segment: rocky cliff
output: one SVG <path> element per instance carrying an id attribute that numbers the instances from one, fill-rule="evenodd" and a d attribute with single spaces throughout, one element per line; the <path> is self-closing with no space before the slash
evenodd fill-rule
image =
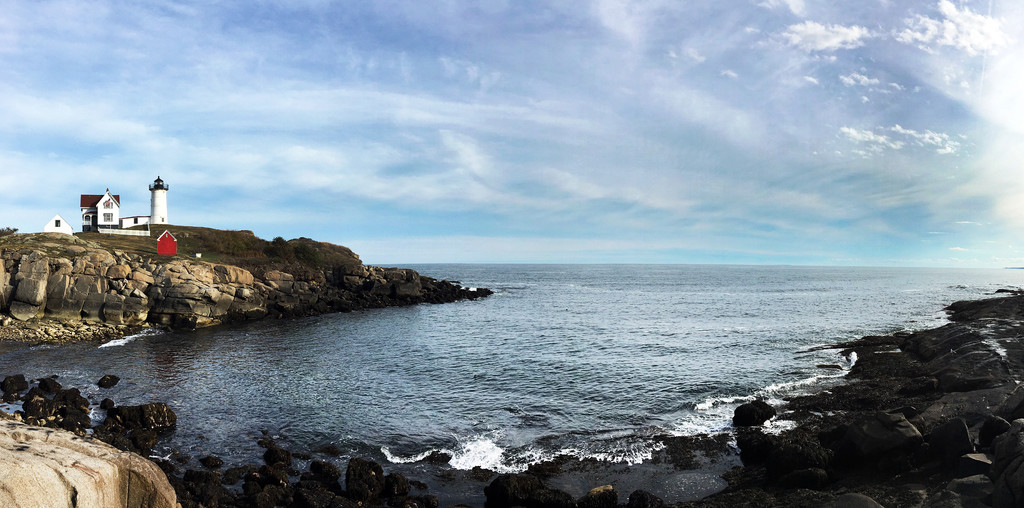
<path id="1" fill-rule="evenodd" d="M 319 314 L 329 312 L 430 302 L 438 303 L 477 298 L 491 293 L 487 290 L 471 290 L 450 282 L 425 277 L 410 269 L 386 268 L 363 265 L 353 253 L 342 263 L 319 267 L 303 266 L 291 273 L 265 264 L 253 271 L 237 266 L 189 259 L 160 257 L 106 248 L 96 243 L 68 235 L 38 234 L 6 236 L 0 246 L 0 325 L 43 320 L 74 327 L 82 323 L 114 325 L 147 325 L 194 328 L 234 321 Z M 341 247 L 307 242 L 336 249 Z"/>

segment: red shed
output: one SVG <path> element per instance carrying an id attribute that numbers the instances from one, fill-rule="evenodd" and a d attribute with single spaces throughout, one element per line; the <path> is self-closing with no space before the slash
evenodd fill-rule
<path id="1" fill-rule="evenodd" d="M 157 253 L 160 255 L 176 255 L 177 251 L 177 242 L 174 236 L 169 231 L 165 230 L 158 238 L 157 243 Z"/>

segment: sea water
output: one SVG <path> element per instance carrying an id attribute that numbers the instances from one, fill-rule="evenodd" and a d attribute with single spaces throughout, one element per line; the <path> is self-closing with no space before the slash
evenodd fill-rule
<path id="1" fill-rule="evenodd" d="M 983 298 L 998 289 L 1024 286 L 1024 270 L 654 265 L 422 265 L 412 267 L 429 276 L 494 289 L 495 295 L 475 301 L 362 311 L 290 320 L 271 320 L 190 332 L 144 333 L 106 344 L 36 345 L 0 342 L 0 375 L 23 373 L 32 378 L 56 374 L 63 385 L 79 387 L 95 403 L 108 396 L 121 405 L 166 401 L 178 415 L 178 430 L 158 446 L 158 454 L 219 455 L 230 465 L 257 461 L 261 452 L 254 440 L 265 430 L 295 452 L 332 445 L 342 451 L 338 464 L 357 455 L 392 464 L 412 463 L 437 450 L 452 455 L 449 468 L 521 471 L 530 464 L 564 454 L 629 464 L 643 463 L 658 447 L 656 436 L 728 431 L 734 407 L 756 397 L 779 403 L 784 396 L 838 382 L 854 360 L 821 346 L 877 334 L 939 326 L 945 322 L 944 306 L 956 300 Z M 107 372 L 122 377 L 115 388 L 101 390 L 94 383 Z"/>

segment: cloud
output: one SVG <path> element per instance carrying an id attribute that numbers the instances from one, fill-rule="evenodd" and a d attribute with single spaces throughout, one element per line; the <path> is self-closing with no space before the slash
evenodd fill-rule
<path id="1" fill-rule="evenodd" d="M 927 52 L 935 52 L 935 47 L 948 46 L 963 50 L 970 55 L 993 52 L 1009 44 L 1011 39 L 1003 30 L 1002 21 L 999 19 L 975 13 L 965 6 L 961 11 L 950 0 L 940 0 L 937 6 L 942 19 L 936 19 L 920 14 L 905 21 L 907 28 L 896 34 L 895 39 L 903 43 L 914 44 Z"/>
<path id="2" fill-rule="evenodd" d="M 776 9 L 783 6 L 789 9 L 794 14 L 801 17 L 805 15 L 805 4 L 804 0 L 766 0 L 757 5 L 771 9 Z"/>
<path id="3" fill-rule="evenodd" d="M 951 247 L 947 250 L 953 251 L 960 252 L 968 252 L 968 249 L 960 247 Z"/>
<path id="4" fill-rule="evenodd" d="M 882 130 L 890 134 L 884 134 L 869 130 L 860 130 L 849 127 L 842 127 L 839 132 L 854 143 L 865 145 L 868 152 L 879 153 L 887 149 L 902 150 L 909 142 L 921 147 L 935 148 L 935 154 L 946 155 L 956 153 L 961 149 L 961 143 L 954 140 L 947 134 L 926 130 L 922 132 L 905 128 L 897 124 Z"/>
<path id="5" fill-rule="evenodd" d="M 730 69 L 726 69 L 726 70 L 721 71 L 720 75 L 731 79 L 737 79 L 739 76 L 736 72 Z"/>
<path id="6" fill-rule="evenodd" d="M 783 39 L 791 46 L 810 52 L 827 52 L 842 49 L 852 49 L 864 45 L 864 40 L 872 36 L 869 30 L 860 26 L 823 25 L 812 21 L 807 21 L 800 24 L 791 25 L 781 34 Z"/>
<path id="7" fill-rule="evenodd" d="M 805 81 L 814 85 L 818 85 L 819 84 L 819 80 L 813 77 L 809 76 L 802 76 Z"/>
<path id="8" fill-rule="evenodd" d="M 879 80 L 874 78 L 869 78 L 863 75 L 856 73 L 850 73 L 852 74 L 839 76 L 841 83 L 848 87 L 857 86 L 870 86 L 879 84 Z"/>

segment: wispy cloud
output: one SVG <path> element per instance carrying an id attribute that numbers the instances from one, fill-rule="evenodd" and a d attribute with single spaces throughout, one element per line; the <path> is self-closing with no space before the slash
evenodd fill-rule
<path id="1" fill-rule="evenodd" d="M 966 6 L 959 10 L 951 0 L 940 0 L 936 6 L 941 18 L 937 19 L 919 14 L 906 20 L 906 28 L 896 34 L 896 39 L 901 42 L 915 45 L 926 51 L 935 51 L 937 47 L 948 46 L 963 50 L 971 55 L 998 50 L 1010 43 L 1010 39 L 1003 29 L 1003 23 L 999 19 L 973 12 Z"/>
<path id="2" fill-rule="evenodd" d="M 789 26 L 781 35 L 784 41 L 794 47 L 810 52 L 826 52 L 844 49 L 853 49 L 864 45 L 866 39 L 871 38 L 871 32 L 866 28 L 859 26 L 825 25 L 812 21 L 806 21 L 802 23 Z"/>

